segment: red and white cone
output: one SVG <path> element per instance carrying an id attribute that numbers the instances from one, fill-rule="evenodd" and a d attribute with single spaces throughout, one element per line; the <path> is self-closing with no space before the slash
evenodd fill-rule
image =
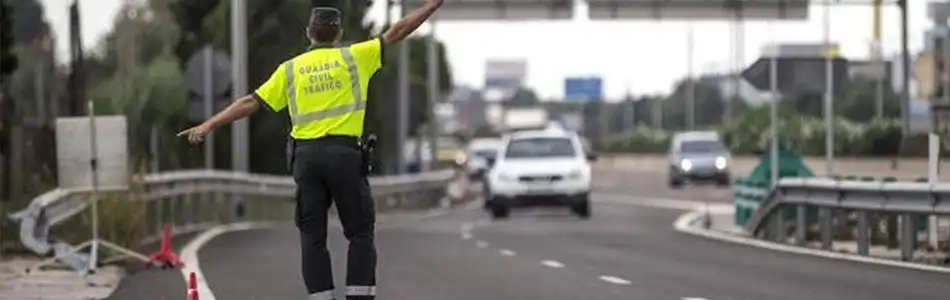
<path id="1" fill-rule="evenodd" d="M 187 300 L 199 300 L 197 287 L 197 283 L 196 276 L 194 272 L 191 272 L 189 275 Z"/>

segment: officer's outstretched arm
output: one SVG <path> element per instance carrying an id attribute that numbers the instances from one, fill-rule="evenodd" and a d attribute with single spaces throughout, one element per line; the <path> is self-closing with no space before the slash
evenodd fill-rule
<path id="1" fill-rule="evenodd" d="M 236 100 L 226 108 L 205 122 L 213 130 L 223 125 L 229 124 L 235 121 L 249 116 L 258 110 L 260 105 L 258 101 L 251 95 L 247 95 Z"/>
<path id="2" fill-rule="evenodd" d="M 247 117 L 259 109 L 260 103 L 251 95 L 243 97 L 235 101 L 225 109 L 199 125 L 185 130 L 179 133 L 178 136 L 186 136 L 191 143 L 197 143 L 202 141 L 204 136 L 214 130 L 221 126 L 229 124 L 239 119 Z"/>
<path id="3" fill-rule="evenodd" d="M 386 44 L 394 44 L 403 40 L 412 33 L 420 26 L 443 4 L 443 0 L 427 0 L 423 6 L 413 11 L 390 27 L 383 35 L 383 39 Z"/>

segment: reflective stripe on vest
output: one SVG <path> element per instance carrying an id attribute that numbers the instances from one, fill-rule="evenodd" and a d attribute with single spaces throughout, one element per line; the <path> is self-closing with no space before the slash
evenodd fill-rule
<path id="1" fill-rule="evenodd" d="M 294 125 L 303 125 L 309 123 L 316 122 L 328 118 L 340 116 L 365 109 L 366 104 L 361 91 L 360 84 L 360 79 L 358 67 L 349 47 L 340 48 L 342 57 L 347 65 L 351 83 L 351 92 L 355 101 L 345 105 L 311 112 L 304 114 L 298 114 L 296 92 L 294 84 L 295 80 L 294 64 L 294 60 L 290 60 L 285 63 L 285 70 L 287 83 L 288 103 L 291 122 Z"/>
<path id="2" fill-rule="evenodd" d="M 346 294 L 348 296 L 376 296 L 376 286 L 348 286 Z"/>

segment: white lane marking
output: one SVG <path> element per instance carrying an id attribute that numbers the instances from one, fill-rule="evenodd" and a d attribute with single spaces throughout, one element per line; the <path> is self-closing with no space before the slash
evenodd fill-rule
<path id="1" fill-rule="evenodd" d="M 466 232 L 462 233 L 462 239 L 468 240 L 472 238 L 472 235 L 470 233 Z"/>
<path id="2" fill-rule="evenodd" d="M 202 233 L 190 241 L 182 250 L 181 258 L 184 262 L 184 266 L 181 271 L 187 287 L 189 279 L 189 274 L 194 272 L 196 276 L 197 289 L 200 300 L 216 300 L 200 268 L 198 252 L 201 248 L 215 237 L 228 232 L 251 230 L 252 229 L 268 227 L 270 224 L 262 223 L 237 223 L 235 224 L 225 225 L 214 227 Z"/>
<path id="3" fill-rule="evenodd" d="M 477 241 L 476 243 L 477 247 L 482 248 L 484 248 L 488 246 L 488 243 L 484 241 Z"/>
<path id="4" fill-rule="evenodd" d="M 504 256 L 514 256 L 516 253 L 514 251 L 506 249 L 498 251 Z"/>
<path id="5" fill-rule="evenodd" d="M 562 268 L 565 266 L 561 263 L 556 261 L 550 260 L 545 260 L 541 262 L 544 265 L 553 268 Z"/>
<path id="6" fill-rule="evenodd" d="M 462 224 L 461 229 L 464 232 L 470 232 L 474 225 L 471 223 L 467 223 L 467 222 Z"/>
<path id="7" fill-rule="evenodd" d="M 690 297 L 683 297 L 682 300 L 707 300 L 706 298 Z"/>
<path id="8" fill-rule="evenodd" d="M 770 250 L 791 253 L 809 255 L 833 259 L 846 260 L 856 262 L 904 268 L 941 273 L 950 273 L 950 268 L 904 262 L 878 258 L 867 257 L 854 254 L 850 254 L 813 249 L 781 244 L 756 239 L 744 236 L 711 230 L 692 225 L 703 218 L 705 211 L 693 211 L 679 216 L 673 226 L 678 231 L 707 238 Z"/>
<path id="9" fill-rule="evenodd" d="M 631 284 L 631 282 L 621 278 L 612 276 L 608 276 L 604 275 L 605 276 L 600 276 L 599 279 L 603 280 L 603 281 L 615 284 L 622 285 L 627 285 Z"/>

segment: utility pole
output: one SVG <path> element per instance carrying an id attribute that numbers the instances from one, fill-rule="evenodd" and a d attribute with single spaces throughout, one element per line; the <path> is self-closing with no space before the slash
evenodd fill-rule
<path id="1" fill-rule="evenodd" d="M 428 130 L 429 136 L 429 150 L 431 157 L 431 161 L 429 165 L 429 170 L 436 168 L 436 156 L 438 149 L 438 138 L 440 134 L 441 127 L 436 112 L 436 108 L 440 101 L 440 57 L 438 49 L 438 42 L 436 38 L 436 20 L 430 20 L 431 33 L 428 42 L 428 92 L 428 110 L 427 110 L 429 122 Z"/>
<path id="2" fill-rule="evenodd" d="M 402 174 L 406 172 L 406 145 L 409 128 L 408 116 L 409 116 L 409 71 L 409 53 L 410 49 L 407 42 L 399 43 L 398 50 L 398 79 L 397 126 L 397 142 L 396 146 L 397 160 L 397 174 Z M 406 4 L 404 0 L 400 2 L 400 16 L 404 17 L 407 13 Z M 437 159 L 433 156 L 433 160 Z"/>
<path id="3" fill-rule="evenodd" d="M 695 129 L 695 86 L 696 82 L 694 78 L 693 61 L 694 57 L 694 29 L 692 24 L 687 24 L 687 58 L 688 72 L 687 99 L 686 128 L 691 131 Z"/>
<path id="4" fill-rule="evenodd" d="M 825 84 L 824 107 L 824 116 L 826 135 L 826 165 L 825 176 L 834 176 L 834 122 L 833 95 L 834 91 L 833 72 L 833 64 L 835 56 L 837 56 L 837 50 L 832 48 L 830 41 L 831 2 L 825 3 L 823 27 L 823 35 L 825 58 Z"/>
<path id="5" fill-rule="evenodd" d="M 231 0 L 232 10 L 231 14 L 232 68 L 232 98 L 237 99 L 246 95 L 248 90 L 247 85 L 247 12 L 246 10 L 247 0 Z M 248 120 L 244 118 L 233 123 L 232 132 L 232 169 L 236 171 L 248 172 Z"/>
<path id="6" fill-rule="evenodd" d="M 885 66 L 883 62 L 883 57 L 881 41 L 881 20 L 882 16 L 881 11 L 882 0 L 874 0 L 873 5 L 873 16 L 872 33 L 873 39 L 871 47 L 871 56 L 876 70 L 880 71 L 877 78 L 875 100 L 875 115 L 877 119 L 883 119 L 884 99 L 884 82 L 886 70 Z"/>

